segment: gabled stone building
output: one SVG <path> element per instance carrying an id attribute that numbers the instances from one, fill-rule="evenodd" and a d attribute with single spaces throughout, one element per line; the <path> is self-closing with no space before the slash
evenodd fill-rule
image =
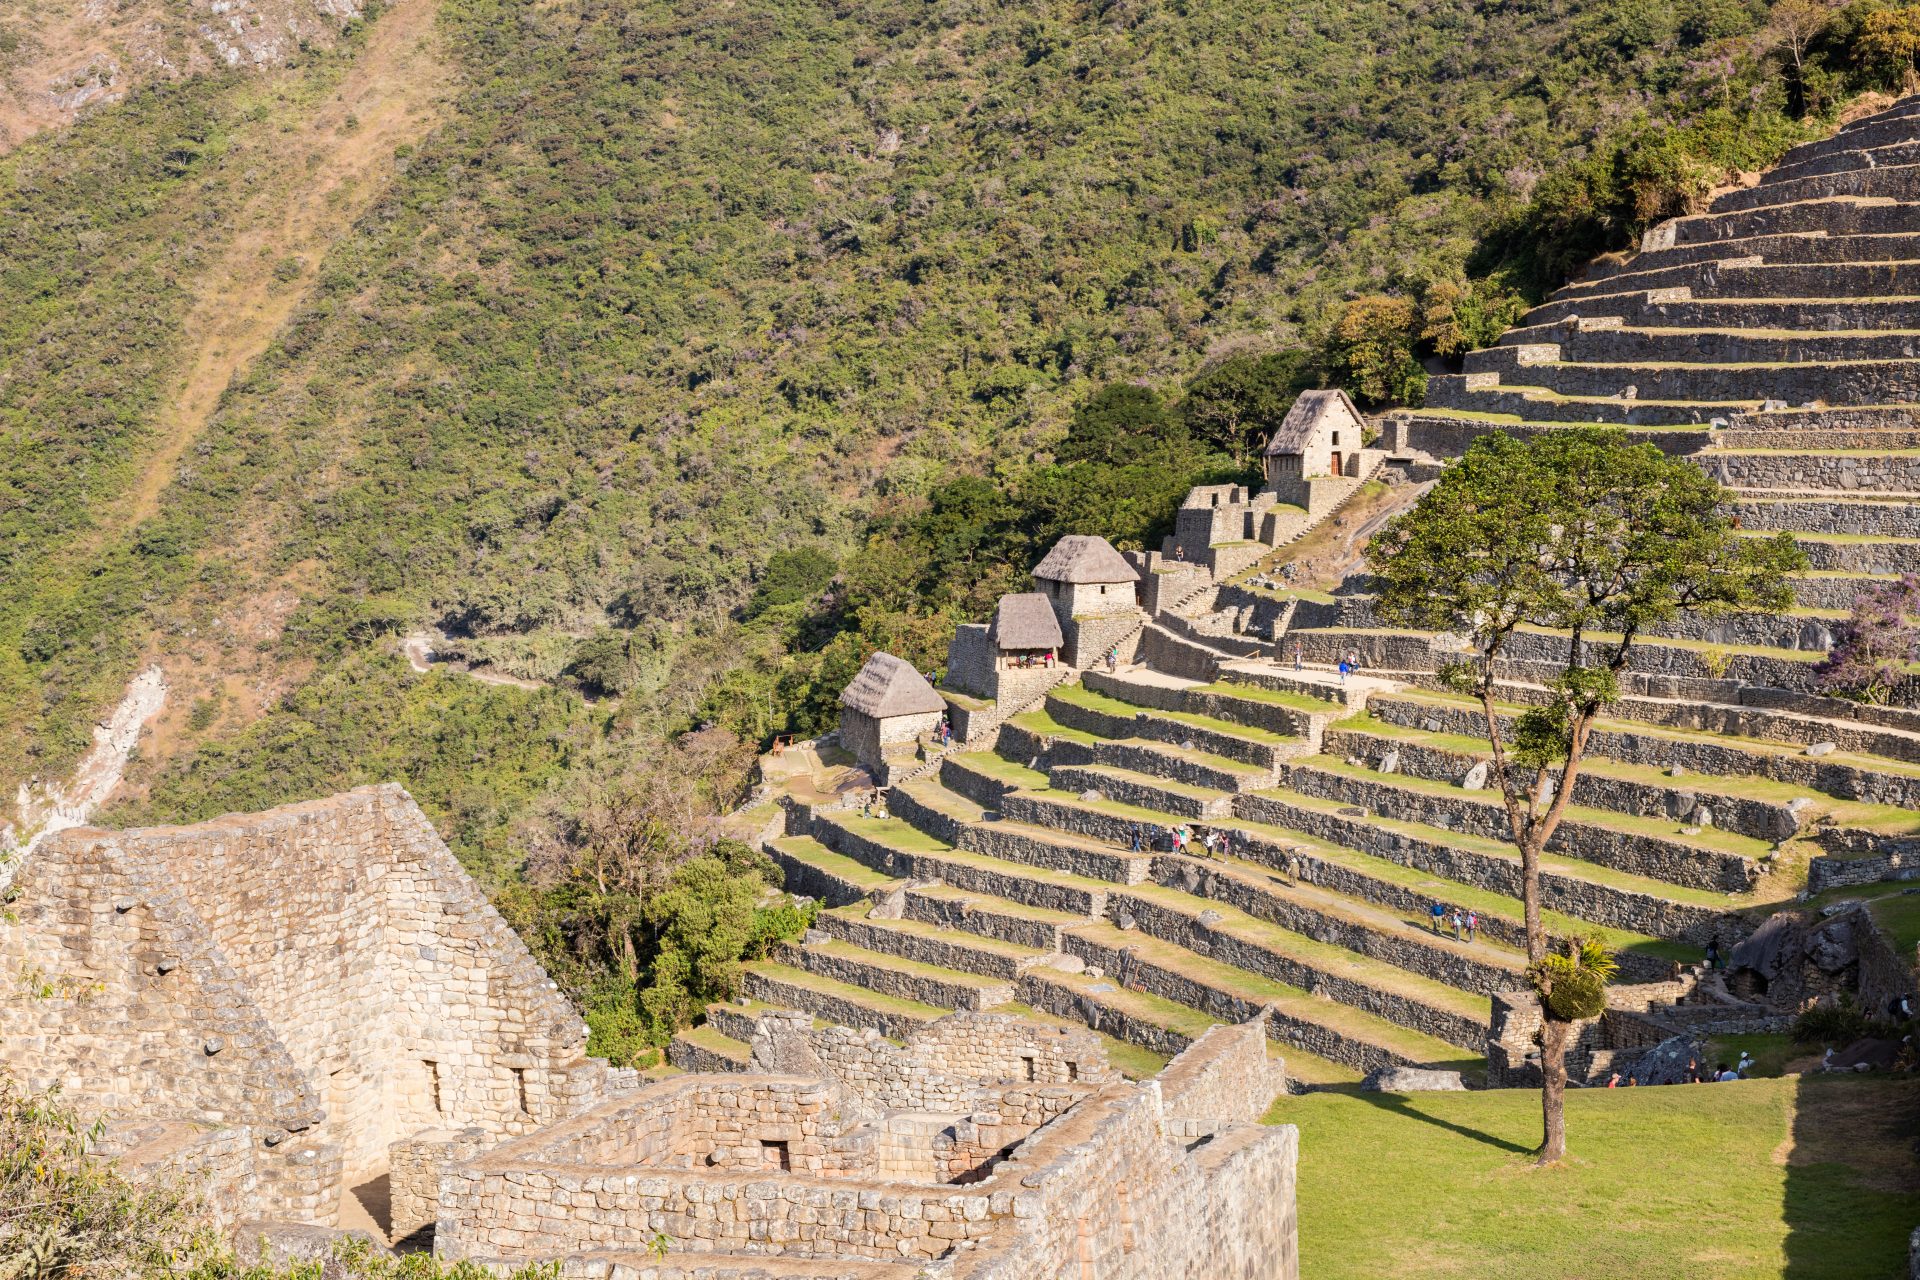
<path id="1" fill-rule="evenodd" d="M 23 859 L 13 879 L 12 922 L 0 921 L 0 1062 L 31 1089 L 54 1085 L 84 1111 L 111 1115 L 126 1164 L 159 1163 L 194 1174 L 222 1219 L 334 1224 L 349 1191 L 386 1175 L 390 1148 L 427 1130 L 470 1129 L 484 1142 L 529 1132 L 633 1086 L 633 1077 L 585 1055 L 586 1025 L 456 861 L 404 789 L 389 785 L 196 826 L 112 832 L 82 827 L 54 834 Z"/>
<path id="2" fill-rule="evenodd" d="M 950 643 L 944 686 L 951 692 L 989 700 L 1008 698 L 1021 702 L 1055 685 L 1066 668 L 1061 656 L 1065 643 L 1063 630 L 1047 596 L 1037 591 L 1002 596 L 988 624 L 961 624 Z"/>
<path id="3" fill-rule="evenodd" d="M 1315 485 L 1315 481 L 1337 478 L 1361 478 L 1373 471 L 1383 453 L 1366 448 L 1364 419 L 1345 390 L 1303 391 L 1269 441 L 1264 457 L 1267 486 L 1279 501 L 1300 507 L 1312 513 L 1345 496 L 1346 486 Z"/>

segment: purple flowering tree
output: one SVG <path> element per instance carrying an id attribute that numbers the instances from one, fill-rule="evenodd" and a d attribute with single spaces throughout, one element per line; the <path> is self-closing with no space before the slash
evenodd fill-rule
<path id="1" fill-rule="evenodd" d="M 1817 687 L 1823 692 L 1876 705 L 1884 704 L 1908 673 L 1908 666 L 1920 658 L 1920 575 L 1907 574 L 1895 581 L 1856 596 L 1850 618 L 1837 629 L 1834 643 L 1827 659 L 1815 668 Z"/>

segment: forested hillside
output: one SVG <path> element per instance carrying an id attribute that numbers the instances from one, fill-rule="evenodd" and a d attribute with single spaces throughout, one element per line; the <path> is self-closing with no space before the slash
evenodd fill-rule
<path id="1" fill-rule="evenodd" d="M 614 904 L 656 889 L 698 818 L 738 796 L 754 749 L 773 732 L 822 728 L 839 686 L 875 644 L 936 662 L 954 618 L 975 616 L 1058 533 L 1077 528 L 1136 543 L 1153 536 L 1193 478 L 1234 475 L 1300 386 L 1335 381 L 1373 402 L 1418 399 L 1422 365 L 1484 339 L 1568 269 L 1816 131 L 1854 94 L 1910 75 L 1916 10 L 1714 0 L 1582 4 L 1281 0 L 1051 6 L 980 1 L 441 0 L 428 56 L 448 95 L 379 175 L 343 187 L 366 204 L 312 260 L 262 244 L 257 261 L 299 304 L 188 441 L 156 427 L 195 340 L 182 321 L 197 273 L 227 239 L 252 161 L 275 152 L 405 11 L 370 12 L 342 44 L 263 81 L 218 75 L 144 92 L 0 160 L 0 667 L 0 786 L 65 768 L 138 661 L 157 657 L 182 689 L 116 820 L 186 820 L 391 776 L 407 783 L 549 949 L 593 966 L 638 919 Z M 407 670 L 396 637 L 441 627 L 459 654 L 555 689 L 526 691 Z M 579 869 L 615 839 L 638 870 L 624 889 Z M 328 134 L 348 141 L 367 126 L 348 111 Z"/>

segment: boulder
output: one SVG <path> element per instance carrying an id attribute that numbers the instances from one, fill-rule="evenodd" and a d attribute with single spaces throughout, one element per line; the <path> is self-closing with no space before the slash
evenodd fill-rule
<path id="1" fill-rule="evenodd" d="M 1822 757 L 1830 754 L 1837 749 L 1837 744 L 1830 741 L 1825 741 L 1812 744 L 1805 748 L 1804 754 L 1814 757 Z"/>
<path id="2" fill-rule="evenodd" d="M 903 918 L 906 896 L 904 887 L 896 886 L 876 899 L 874 904 L 867 914 L 868 918 L 882 920 L 897 920 Z"/>
<path id="3" fill-rule="evenodd" d="M 1384 774 L 1392 774 L 1397 772 L 1399 765 L 1399 754 L 1397 748 L 1388 750 L 1379 762 L 1378 771 Z"/>
<path id="4" fill-rule="evenodd" d="M 1771 917 L 1729 953 L 1726 961 L 1729 971 L 1750 970 L 1771 984 L 1794 967 L 1803 951 L 1804 928 L 1799 918 L 1789 911 Z"/>
<path id="5" fill-rule="evenodd" d="M 1636 1060 L 1629 1070 L 1629 1077 L 1640 1085 L 1686 1084 L 1688 1062 L 1693 1061 L 1701 1072 L 1711 1069 L 1703 1044 L 1689 1036 L 1681 1035 L 1663 1040 Z"/>
<path id="6" fill-rule="evenodd" d="M 1486 784 L 1489 770 L 1488 762 L 1480 761 L 1471 767 L 1461 779 L 1460 784 L 1463 790 L 1472 791 L 1483 790 Z"/>
<path id="7" fill-rule="evenodd" d="M 1853 1042 L 1827 1059 L 1823 1068 L 1828 1070 L 1864 1072 L 1878 1070 L 1890 1070 L 1899 1056 L 1900 1044 L 1891 1040 L 1868 1038 Z"/>
<path id="8" fill-rule="evenodd" d="M 1459 1072 L 1398 1066 L 1389 1066 L 1374 1069 L 1361 1082 L 1362 1091 L 1401 1093 L 1433 1091 L 1465 1091 L 1466 1087 Z"/>
<path id="9" fill-rule="evenodd" d="M 255 1220 L 236 1224 L 232 1233 L 236 1255 L 243 1263 L 264 1265 L 280 1268 L 320 1262 L 335 1269 L 333 1275 L 346 1275 L 345 1270 L 333 1256 L 335 1244 L 350 1241 L 376 1258 L 393 1258 L 393 1253 L 387 1245 L 362 1229 L 342 1229 L 280 1221 Z"/>
<path id="10" fill-rule="evenodd" d="M 1807 941 L 1805 954 L 1810 961 L 1823 972 L 1831 974 L 1839 973 L 1859 960 L 1859 953 L 1855 925 L 1860 918 L 1860 912 L 1845 912 L 1832 918 L 1811 933 Z"/>

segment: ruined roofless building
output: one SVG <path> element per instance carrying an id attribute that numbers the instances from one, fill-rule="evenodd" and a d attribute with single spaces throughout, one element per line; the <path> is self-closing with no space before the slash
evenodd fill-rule
<path id="1" fill-rule="evenodd" d="M 841 743 L 883 785 L 891 763 L 912 758 L 919 737 L 937 727 L 946 705 L 925 678 L 911 664 L 891 654 L 879 651 L 870 657 L 841 695 Z"/>
<path id="2" fill-rule="evenodd" d="M 674 1077 L 448 1168 L 438 1182 L 436 1252 L 444 1258 L 512 1265 L 567 1259 L 567 1276 L 729 1280 L 1296 1280 L 1295 1129 L 1258 1123 L 1285 1080 L 1258 1021 L 1206 1031 L 1155 1079 L 1131 1084 L 1109 1067 L 1096 1035 L 996 1014 L 957 1013 L 914 1029 L 899 1045 L 870 1029 L 814 1028 L 810 1014 L 774 1012 L 757 1020 L 745 1072 Z M 660 1234 L 670 1242 L 665 1260 L 646 1257 L 645 1244 Z"/>
<path id="3" fill-rule="evenodd" d="M 393 1145 L 447 1130 L 490 1141 L 530 1132 L 633 1086 L 633 1075 L 586 1056 L 584 1022 L 472 882 L 404 789 L 389 785 L 194 826 L 113 832 L 79 827 L 49 836 L 15 868 L 10 921 L 0 920 L 0 1063 L 32 1090 L 56 1084 L 82 1111 L 108 1114 L 126 1164 L 188 1171 L 205 1188 L 223 1226 L 249 1221 L 335 1224 L 346 1192 L 384 1177 Z"/>

